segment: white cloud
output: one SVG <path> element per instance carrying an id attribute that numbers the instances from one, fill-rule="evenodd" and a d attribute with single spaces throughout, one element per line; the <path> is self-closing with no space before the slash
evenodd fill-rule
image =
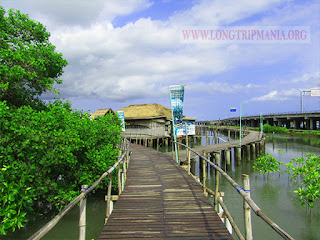
<path id="1" fill-rule="evenodd" d="M 22 6 L 30 12 L 31 17 L 45 22 L 49 27 L 52 35 L 51 41 L 70 63 L 63 76 L 64 83 L 60 86 L 62 97 L 80 98 L 93 96 L 100 99 L 111 99 L 120 100 L 156 97 L 161 98 L 167 97 L 168 85 L 186 83 L 190 92 L 199 93 L 236 93 L 241 94 L 246 93 L 251 96 L 257 96 L 250 101 L 283 100 L 300 93 L 293 88 L 313 88 L 319 76 L 319 53 L 320 49 L 316 44 L 319 39 L 319 30 L 313 30 L 312 44 L 206 44 L 202 43 L 190 44 L 181 43 L 179 37 L 179 28 L 187 25 L 206 26 L 218 26 L 230 24 L 235 24 L 239 21 L 249 19 L 247 24 L 261 25 L 296 24 L 303 25 L 314 24 L 319 19 L 315 16 L 317 8 L 310 4 L 300 5 L 292 3 L 286 5 L 284 1 L 272 0 L 211 1 L 207 0 L 199 1 L 192 8 L 176 13 L 166 21 L 156 21 L 151 18 L 141 18 L 122 27 L 114 27 L 112 23 L 115 18 L 141 11 L 150 7 L 153 2 L 146 0 L 127 1 L 123 0 L 96 0 L 94 4 L 86 0 L 52 1 L 29 0 L 28 4 L 23 1 L 15 0 L 17 8 Z M 277 69 L 265 73 L 264 80 L 270 78 L 270 81 L 260 82 L 259 76 L 255 79 L 246 79 L 246 71 L 265 66 L 276 66 L 281 64 L 286 70 L 281 71 Z M 292 78 L 286 83 L 279 81 L 271 87 L 271 78 L 281 79 L 289 72 L 296 76 L 302 73 L 308 73 L 300 78 Z M 220 79 L 218 75 L 236 69 L 243 75 L 224 78 L 229 80 L 223 81 L 210 79 Z M 288 86 L 290 90 L 284 90 L 286 84 L 293 84 Z M 298 64 L 300 69 L 294 69 Z M 308 12 L 307 16 L 301 13 Z"/>
<path id="2" fill-rule="evenodd" d="M 240 0 L 236 1 L 232 0 L 204 0 L 193 6 L 192 9 L 180 12 L 171 18 L 171 21 L 176 24 L 181 26 L 191 26 L 195 25 L 200 26 L 218 26 L 232 23 L 239 20 L 244 19 L 258 13 L 271 9 L 275 7 L 283 2 L 282 0 L 260 0 L 256 1 L 248 0 Z"/>
<path id="3" fill-rule="evenodd" d="M 112 21 L 117 16 L 129 15 L 134 12 L 143 10 L 151 6 L 153 4 L 148 0 L 107 0 L 109 1 L 101 0 L 96 0 L 93 2 L 86 0 L 29 0 L 27 1 L 12 0 L 3 2 L 4 5 L 12 8 L 19 9 L 23 8 L 25 12 L 30 13 L 30 17 L 46 23 L 51 28 L 59 28 L 64 25 L 78 25 L 89 26 L 99 21 Z"/>
<path id="4" fill-rule="evenodd" d="M 255 97 L 250 99 L 249 102 L 266 101 L 284 101 L 289 99 L 290 98 L 299 96 L 300 93 L 299 93 L 298 89 L 291 89 L 287 90 L 276 90 L 272 91 L 265 95 L 259 97 Z"/>

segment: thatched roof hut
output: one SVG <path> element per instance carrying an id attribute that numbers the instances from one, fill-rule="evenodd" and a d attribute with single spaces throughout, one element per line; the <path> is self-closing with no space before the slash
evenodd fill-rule
<path id="1" fill-rule="evenodd" d="M 120 111 L 124 111 L 125 120 L 126 119 L 143 119 L 162 118 L 171 119 L 171 109 L 167 108 L 160 104 L 141 104 L 137 105 L 130 105 L 121 109 L 118 110 Z"/>
<path id="2" fill-rule="evenodd" d="M 107 108 L 105 109 L 99 109 L 92 114 L 91 115 L 93 118 L 101 116 L 104 116 L 108 114 L 114 114 L 114 112 L 111 108 Z"/>

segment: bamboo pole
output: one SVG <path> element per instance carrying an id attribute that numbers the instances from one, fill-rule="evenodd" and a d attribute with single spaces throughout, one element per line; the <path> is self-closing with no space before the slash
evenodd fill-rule
<path id="1" fill-rule="evenodd" d="M 80 200 L 80 209 L 79 226 L 79 240 L 85 240 L 86 232 L 86 197 L 85 197 Z M 88 189 L 88 185 L 82 185 L 81 188 L 81 192 L 83 192 Z"/>
<path id="2" fill-rule="evenodd" d="M 224 203 L 220 197 L 218 198 L 218 202 L 222 208 L 224 212 L 224 213 L 226 216 L 233 229 L 240 240 L 244 240 L 244 238 L 235 222 L 229 211 Z"/>
<path id="3" fill-rule="evenodd" d="M 111 173 L 108 177 L 109 182 L 108 183 L 107 198 L 106 216 L 105 223 L 106 224 L 110 215 L 111 215 L 111 196 L 112 182 L 112 178 Z"/>
<path id="4" fill-rule="evenodd" d="M 252 230 L 251 213 L 251 209 L 248 203 L 244 200 L 243 199 L 244 216 L 245 232 L 245 236 L 246 240 L 252 240 L 253 238 Z M 250 188 L 249 175 L 243 174 L 242 175 L 242 181 L 244 188 L 245 193 L 250 199 Z"/>
<path id="5" fill-rule="evenodd" d="M 172 159 L 174 159 L 174 149 L 175 145 L 173 141 L 171 142 L 172 144 Z"/>
<path id="6" fill-rule="evenodd" d="M 118 169 L 118 176 L 117 174 L 118 180 L 118 195 L 120 196 L 122 192 L 121 176 L 121 168 L 119 164 Z"/>
<path id="7" fill-rule="evenodd" d="M 198 159 L 201 161 L 202 159 L 202 163 L 203 179 L 203 190 L 205 195 L 207 196 L 206 186 L 207 178 L 206 163 L 206 159 L 205 161 L 206 156 L 206 152 L 204 150 L 203 153 L 204 158 L 200 159 L 202 158 Z"/>
<path id="8" fill-rule="evenodd" d="M 118 180 L 118 195 L 120 196 L 122 191 L 121 182 L 121 164 L 119 164 L 118 167 L 118 176 L 117 174 Z M 119 159 L 121 155 L 121 153 L 119 150 L 118 156 L 119 154 L 118 159 Z"/>
<path id="9" fill-rule="evenodd" d="M 189 149 L 190 148 L 186 147 L 186 152 L 188 167 L 188 173 L 190 176 L 190 162 Z M 186 139 L 186 146 L 189 146 L 187 127 L 187 123 L 185 123 L 185 127 Z"/>
<path id="10" fill-rule="evenodd" d="M 177 144 L 177 148 L 178 160 L 178 164 L 181 165 L 180 152 L 180 144 Z"/>

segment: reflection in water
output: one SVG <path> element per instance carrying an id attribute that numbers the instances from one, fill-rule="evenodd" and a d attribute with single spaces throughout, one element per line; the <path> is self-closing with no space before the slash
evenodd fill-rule
<path id="1" fill-rule="evenodd" d="M 253 169 L 254 160 L 249 160 L 244 157 L 239 167 L 233 160 L 232 168 L 226 172 L 241 185 L 241 174 L 250 174 L 251 197 L 265 213 L 283 229 L 296 239 L 303 239 L 307 240 L 320 239 L 320 204 L 318 201 L 312 210 L 313 214 L 311 221 L 306 214 L 306 207 L 300 205 L 300 201 L 293 191 L 297 189 L 298 185 L 290 179 L 287 173 L 285 173 L 285 166 L 281 166 L 281 173 L 270 173 L 268 179 Z M 317 142 L 320 138 L 306 141 L 305 137 L 302 139 L 295 136 L 290 136 L 276 135 L 272 134 L 267 136 L 266 147 L 266 152 L 285 164 L 289 162 L 292 158 L 304 157 L 308 152 L 319 157 L 320 151 L 319 145 L 314 146 L 312 143 Z M 242 198 L 232 186 L 225 179 L 221 179 L 220 189 L 225 193 L 224 201 L 239 227 L 244 234 L 243 221 Z M 279 235 L 277 234 L 257 216 L 252 217 L 254 239 L 280 239 Z M 214 172 L 212 172 L 208 181 L 209 188 L 214 189 Z"/>

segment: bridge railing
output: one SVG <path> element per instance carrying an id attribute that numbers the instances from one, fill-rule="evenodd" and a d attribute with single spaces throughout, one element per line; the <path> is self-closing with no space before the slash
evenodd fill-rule
<path id="1" fill-rule="evenodd" d="M 282 229 L 263 212 L 255 202 L 251 199 L 250 195 L 250 191 L 249 176 L 245 174 L 242 175 L 244 188 L 240 187 L 240 185 L 229 176 L 220 166 L 220 156 L 215 158 L 215 164 L 206 156 L 200 154 L 194 150 L 190 147 L 182 143 L 178 142 L 173 142 L 185 147 L 187 152 L 187 159 L 188 169 L 187 167 L 188 174 L 194 177 L 191 172 L 191 160 L 190 153 L 192 152 L 196 154 L 202 162 L 203 178 L 203 183 L 199 182 L 203 187 L 205 195 L 208 193 L 214 196 L 214 207 L 217 212 L 218 210 L 218 204 L 224 209 L 224 213 L 235 232 L 240 239 L 252 239 L 251 216 L 250 209 L 266 223 L 284 239 L 293 240 L 293 238 L 286 232 Z M 244 217 L 245 229 L 246 237 L 244 238 L 239 230 L 227 208 L 220 197 L 219 186 L 219 173 L 237 190 L 237 191 L 243 199 L 244 203 Z M 206 167 L 206 162 L 215 169 L 215 190 L 214 192 L 210 189 L 206 187 L 206 176 L 207 172 Z"/>
<path id="2" fill-rule="evenodd" d="M 315 114 L 320 113 L 320 110 L 313 110 L 315 111 L 293 112 L 294 111 L 290 112 L 273 113 L 266 113 L 262 114 L 263 117 L 272 116 L 290 115 L 313 114 Z M 260 116 L 261 115 L 244 114 L 243 113 L 242 117 L 255 117 L 259 118 Z M 221 119 L 221 121 L 230 120 L 232 120 L 239 119 L 239 115 L 238 117 L 227 118 L 225 119 Z"/>
<path id="3" fill-rule="evenodd" d="M 65 207 L 50 221 L 39 230 L 31 236 L 28 240 L 36 240 L 40 239 L 48 233 L 63 217 L 67 213 L 76 205 L 80 202 L 80 207 L 79 230 L 79 240 L 84 240 L 85 236 L 86 228 L 85 230 L 86 222 L 86 218 L 85 214 L 86 210 L 86 196 L 99 185 L 104 178 L 108 177 L 108 186 L 106 200 L 107 201 L 106 220 L 107 221 L 111 213 L 113 205 L 111 199 L 112 178 L 112 174 L 117 168 L 118 172 L 118 194 L 120 195 L 124 187 L 124 184 L 126 180 L 126 175 L 129 162 L 130 158 L 129 149 L 129 141 L 126 139 L 122 139 L 124 140 L 120 143 L 119 150 L 120 148 L 118 159 L 116 163 L 100 176 L 98 180 L 89 187 L 86 185 L 82 185 L 81 189 L 81 193 L 76 197 Z"/>

